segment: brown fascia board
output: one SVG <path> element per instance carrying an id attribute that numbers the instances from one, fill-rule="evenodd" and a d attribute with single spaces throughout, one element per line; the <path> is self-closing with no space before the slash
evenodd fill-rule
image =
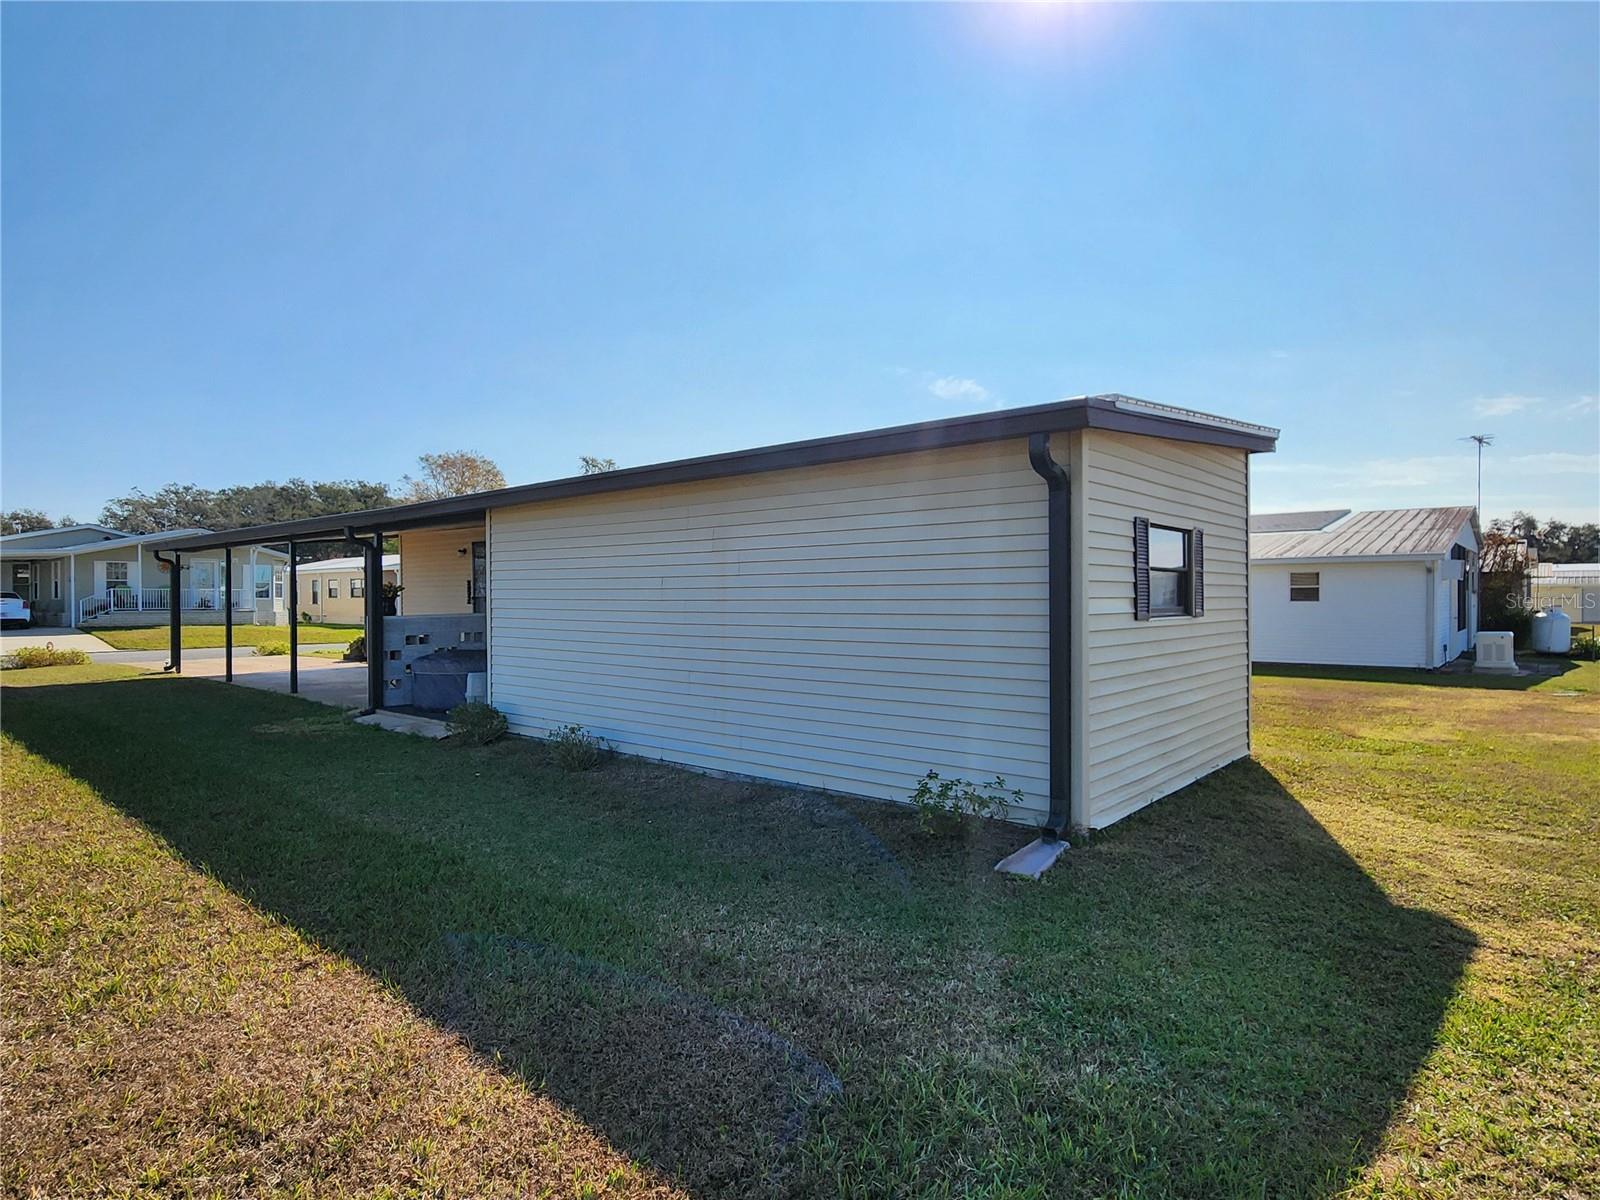
<path id="1" fill-rule="evenodd" d="M 159 544 L 161 549 L 180 552 L 239 545 L 358 536 L 449 524 L 452 520 L 481 519 L 488 509 L 654 486 L 718 479 L 776 470 L 804 468 L 869 458 L 1088 428 L 1262 452 L 1275 450 L 1276 430 L 1220 420 L 1185 419 L 1177 409 L 1171 416 L 1116 396 L 1095 396 L 822 438 L 573 477 L 431 501 L 178 538 Z"/>

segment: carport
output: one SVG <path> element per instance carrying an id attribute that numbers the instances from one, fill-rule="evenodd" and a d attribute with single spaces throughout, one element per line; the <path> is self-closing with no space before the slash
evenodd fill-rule
<path id="1" fill-rule="evenodd" d="M 366 662 L 364 694 L 353 702 L 365 713 L 404 704 L 409 692 L 395 680 L 408 683 L 410 666 L 420 654 L 468 640 L 482 647 L 484 615 L 409 613 L 404 617 L 388 614 L 383 589 L 384 539 L 420 531 L 481 530 L 486 513 L 483 494 L 226 531 L 186 534 L 161 541 L 154 546 L 156 558 L 178 573 L 186 554 L 222 550 L 227 593 L 224 605 L 224 653 L 219 672 L 208 666 L 199 673 L 219 675 L 225 682 L 244 682 L 236 676 L 262 672 L 253 662 L 247 667 L 234 661 L 233 553 L 236 548 L 260 545 L 282 546 L 287 552 L 287 605 L 290 617 L 287 692 L 298 695 L 302 690 L 302 665 L 299 660 L 300 560 L 307 545 L 333 543 L 358 550 L 362 560 L 363 614 Z M 182 610 L 174 607 L 169 613 L 169 653 L 166 671 L 183 674 Z M 469 549 L 461 548 L 450 554 L 451 562 L 468 562 Z M 317 671 L 321 688 L 326 667 L 321 662 L 307 671 Z"/>

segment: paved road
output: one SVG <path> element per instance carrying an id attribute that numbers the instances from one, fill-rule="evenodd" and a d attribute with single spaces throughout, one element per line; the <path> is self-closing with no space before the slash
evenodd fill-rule
<path id="1" fill-rule="evenodd" d="M 168 658 L 168 650 L 152 650 L 106 651 L 91 652 L 90 656 L 93 661 L 128 665 L 165 664 Z M 226 653 L 223 647 L 186 648 L 182 651 L 185 662 L 211 660 L 221 660 Z M 332 643 L 302 643 L 299 648 L 303 656 L 311 650 L 338 650 L 342 652 L 346 647 L 346 642 Z M 251 646 L 235 646 L 235 663 L 245 658 L 256 658 Z"/>
<path id="2" fill-rule="evenodd" d="M 88 652 L 112 649 L 109 645 L 97 638 L 70 628 L 42 627 L 32 627 L 27 629 L 7 630 L 0 632 L 0 653 L 8 653 L 25 648 L 42 648 L 48 644 L 52 645 L 57 649 L 79 649 Z"/>

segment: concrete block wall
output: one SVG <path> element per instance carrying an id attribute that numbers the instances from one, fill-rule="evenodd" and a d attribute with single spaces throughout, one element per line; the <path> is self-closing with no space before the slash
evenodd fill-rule
<path id="1" fill-rule="evenodd" d="M 447 614 L 384 617 L 384 649 L 385 707 L 406 706 L 412 703 L 411 663 L 440 649 L 459 648 L 485 649 L 485 615 L 469 613 Z"/>

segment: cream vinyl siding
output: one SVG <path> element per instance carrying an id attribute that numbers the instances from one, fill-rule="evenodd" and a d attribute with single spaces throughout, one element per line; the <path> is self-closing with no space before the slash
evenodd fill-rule
<path id="1" fill-rule="evenodd" d="M 1046 587 L 1045 490 L 1019 440 L 495 510 L 490 560 L 489 637 L 493 699 L 518 733 L 537 735 L 574 721 L 610 739 L 620 750 L 717 770 L 902 801 L 927 769 L 975 780 L 1001 775 L 1027 795 L 1016 816 L 1035 819 L 1047 810 Z"/>
<path id="2" fill-rule="evenodd" d="M 1078 440 L 1072 455 L 1081 552 L 1076 558 L 1081 581 L 1075 607 L 1083 628 L 1077 641 L 1082 659 L 1073 743 L 1081 756 L 1073 818 L 1094 828 L 1105 826 L 1249 752 L 1247 454 L 1241 450 L 1088 430 Z M 1204 615 L 1134 620 L 1133 525 L 1136 515 L 1163 525 L 1204 530 Z"/>
<path id="3" fill-rule="evenodd" d="M 399 538 L 401 583 L 400 610 L 405 615 L 464 613 L 473 611 L 467 592 L 472 570 L 471 549 L 473 542 L 486 540 L 482 526 L 445 530 L 420 530 L 400 533 Z"/>

